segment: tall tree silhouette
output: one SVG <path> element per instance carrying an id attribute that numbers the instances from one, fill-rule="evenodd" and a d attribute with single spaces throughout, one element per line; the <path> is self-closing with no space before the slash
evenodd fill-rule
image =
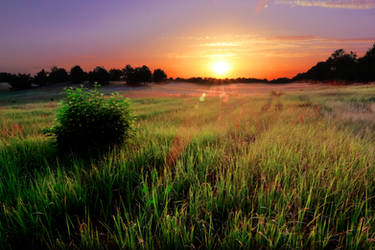
<path id="1" fill-rule="evenodd" d="M 129 84 L 135 84 L 151 82 L 152 80 L 152 73 L 151 71 L 148 67 L 144 65 L 141 67 L 134 68 L 130 65 L 128 65 L 122 70 L 123 72 L 123 76 L 125 81 Z"/>
<path id="2" fill-rule="evenodd" d="M 17 90 L 31 88 L 32 84 L 31 81 L 31 76 L 28 74 L 17 74 L 19 75 L 15 75 L 10 79 L 9 84 L 10 84 L 12 89 Z"/>
<path id="3" fill-rule="evenodd" d="M 144 83 L 151 82 L 152 80 L 152 73 L 150 69 L 145 65 L 141 66 L 143 67 L 137 68 L 136 67 L 137 76 L 140 81 L 140 82 Z"/>
<path id="4" fill-rule="evenodd" d="M 363 57 L 358 60 L 358 68 L 360 79 L 360 80 L 365 81 L 375 81 L 375 42 L 373 46 L 373 47 L 367 51 L 367 52 Z"/>
<path id="5" fill-rule="evenodd" d="M 72 68 L 70 71 L 70 77 L 72 82 L 75 83 L 81 83 L 85 80 L 86 76 L 86 74 L 82 69 L 80 66 L 77 65 L 73 67 Z"/>
<path id="6" fill-rule="evenodd" d="M 350 81 L 355 80 L 356 76 L 356 60 L 357 56 L 354 52 L 346 53 L 344 50 L 341 49 L 337 50 L 331 55 L 327 61 L 330 67 L 331 73 L 331 80 L 348 80 Z"/>
<path id="7" fill-rule="evenodd" d="M 9 73 L 4 72 L 0 72 L 0 82 L 5 82 L 9 83 L 14 75 Z"/>
<path id="8" fill-rule="evenodd" d="M 104 67 L 97 66 L 92 72 L 91 71 L 89 75 L 90 81 L 91 83 L 95 83 L 95 82 L 101 85 L 105 85 L 109 83 L 110 77 L 109 73 L 107 71 Z"/>
<path id="9" fill-rule="evenodd" d="M 122 70 L 124 80 L 129 84 L 133 83 L 137 83 L 136 74 L 135 75 L 135 70 L 132 66 L 128 64 L 128 65 L 124 66 L 126 67 Z"/>
<path id="10" fill-rule="evenodd" d="M 69 79 L 68 74 L 64 68 L 59 68 L 55 66 L 51 68 L 51 71 L 49 75 L 49 79 L 52 83 L 56 83 L 67 82 Z"/>
<path id="11" fill-rule="evenodd" d="M 109 72 L 111 82 L 112 81 L 120 81 L 122 77 L 123 74 L 121 70 L 119 69 L 111 69 Z"/>
<path id="12" fill-rule="evenodd" d="M 155 69 L 153 73 L 153 81 L 156 82 L 162 82 L 166 80 L 167 79 L 167 75 L 166 74 L 163 70 L 159 69 Z"/>
<path id="13" fill-rule="evenodd" d="M 34 79 L 34 83 L 40 86 L 44 86 L 48 84 L 48 73 L 43 69 L 35 75 L 33 81 Z"/>

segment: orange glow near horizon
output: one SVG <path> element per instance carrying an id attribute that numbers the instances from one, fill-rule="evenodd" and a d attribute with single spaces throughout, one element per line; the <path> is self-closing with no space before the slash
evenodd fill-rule
<path id="1" fill-rule="evenodd" d="M 109 70 L 113 68 L 122 69 L 128 64 L 137 67 L 146 65 L 152 70 L 160 68 L 166 72 L 168 77 L 178 78 L 203 77 L 226 78 L 237 78 L 241 77 L 262 79 L 266 78 L 270 80 L 281 77 L 293 77 L 297 74 L 306 71 L 320 61 L 326 60 L 335 49 L 341 47 L 348 51 L 356 47 L 361 48 L 356 50 L 361 57 L 372 44 L 372 40 L 347 41 L 343 39 L 343 46 L 339 46 L 337 39 L 332 39 L 304 37 L 273 37 L 265 35 L 253 36 L 237 34 L 226 35 L 221 35 L 204 37 L 204 36 L 171 37 L 167 39 L 154 39 L 152 43 L 139 44 L 133 51 L 127 51 L 122 44 L 113 48 L 116 53 L 106 51 L 96 54 L 79 54 L 75 56 L 51 57 L 50 61 L 29 71 L 34 74 L 43 68 L 48 70 L 53 66 L 65 67 L 69 71 L 74 65 L 79 65 L 86 71 L 91 71 L 97 66 L 102 66 Z"/>

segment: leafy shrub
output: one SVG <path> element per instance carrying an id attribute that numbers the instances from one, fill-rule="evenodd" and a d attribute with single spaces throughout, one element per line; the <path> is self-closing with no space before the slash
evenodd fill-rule
<path id="1" fill-rule="evenodd" d="M 107 98 L 99 90 L 97 84 L 94 89 L 90 90 L 86 88 L 70 88 L 66 90 L 67 96 L 57 114 L 57 120 L 55 125 L 48 131 L 56 136 L 58 147 L 65 149 L 71 149 L 77 151 L 89 151 L 106 148 L 115 145 L 121 144 L 132 134 L 132 126 L 134 119 L 130 111 L 130 106 L 128 101 L 116 93 Z"/>

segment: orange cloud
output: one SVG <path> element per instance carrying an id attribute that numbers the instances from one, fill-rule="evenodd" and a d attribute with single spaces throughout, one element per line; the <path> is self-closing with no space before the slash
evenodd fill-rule
<path id="1" fill-rule="evenodd" d="M 303 36 L 280 36 L 273 38 L 276 40 L 293 41 L 300 41 L 309 40 L 309 41 L 317 39 L 317 37 L 312 35 L 305 35 Z"/>
<path id="2" fill-rule="evenodd" d="M 236 47 L 240 46 L 240 44 L 236 42 L 219 42 L 215 43 L 208 43 L 200 44 L 201 47 Z"/>

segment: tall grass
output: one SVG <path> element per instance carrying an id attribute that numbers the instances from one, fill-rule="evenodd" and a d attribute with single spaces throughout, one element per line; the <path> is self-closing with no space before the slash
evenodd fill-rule
<path id="1" fill-rule="evenodd" d="M 353 87 L 334 92 L 330 90 L 284 95 L 272 93 L 264 96 L 220 98 L 212 97 L 200 99 L 195 97 L 144 99 L 133 99 L 133 108 L 138 117 L 136 135 L 127 145 L 115 148 L 100 156 L 89 159 L 73 155 L 58 154 L 52 140 L 43 136 L 40 129 L 51 126 L 55 118 L 56 102 L 49 102 L 2 106 L 0 112 L 2 137 L 0 143 L 0 243 L 2 248 L 34 247 L 41 248 L 263 248 L 373 248 L 375 240 L 375 217 L 374 212 L 375 178 L 374 129 L 373 111 L 362 107 L 371 106 L 375 88 Z M 357 113 L 367 109 L 366 121 L 353 119 L 344 113 Z"/>

